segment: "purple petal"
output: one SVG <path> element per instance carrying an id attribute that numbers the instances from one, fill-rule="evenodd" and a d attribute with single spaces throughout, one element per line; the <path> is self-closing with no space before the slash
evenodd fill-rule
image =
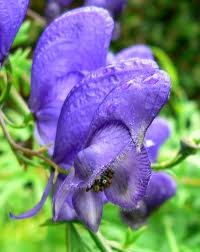
<path id="1" fill-rule="evenodd" d="M 144 59 L 151 59 L 153 60 L 154 58 L 151 50 L 148 46 L 144 45 L 135 45 L 128 48 L 124 49 L 117 54 L 116 55 L 116 60 L 120 60 L 133 58 L 136 57 Z"/>
<path id="2" fill-rule="evenodd" d="M 0 66 L 2 62 L 3 63 L 4 59 L 6 58 L 11 47 L 15 37 L 21 25 L 26 14 L 27 8 L 28 8 L 29 0 L 0 0 Z"/>
<path id="3" fill-rule="evenodd" d="M 75 167 L 76 173 L 79 177 L 79 179 L 85 180 L 89 189 L 91 187 L 96 178 L 100 178 L 103 172 L 111 169 L 114 173 L 111 186 L 107 189 L 104 190 L 108 200 L 125 208 L 133 208 L 142 197 L 144 197 L 151 171 L 148 156 L 144 149 L 140 152 L 136 152 L 135 145 L 131 144 L 131 137 L 128 130 L 119 124 L 111 124 L 98 131 L 93 138 L 88 148 L 84 149 L 79 153 L 75 162 Z"/>
<path id="4" fill-rule="evenodd" d="M 91 5 L 101 7 L 106 9 L 110 11 L 111 15 L 113 15 L 115 17 L 119 16 L 124 9 L 127 3 L 127 0 L 86 0 L 85 3 L 85 4 L 89 6 Z"/>
<path id="5" fill-rule="evenodd" d="M 98 107 L 106 96 L 113 88 L 118 86 L 129 80 L 133 79 L 137 77 L 138 80 L 142 80 L 156 72 L 158 67 L 154 61 L 135 58 L 135 59 L 128 61 L 120 62 L 115 65 L 111 65 L 100 69 L 87 75 L 83 81 L 71 91 L 64 104 L 62 110 L 59 120 L 54 153 L 54 158 L 57 163 L 72 163 L 76 154 L 80 151 L 87 137 L 90 128 L 90 124 Z"/>
<path id="6" fill-rule="evenodd" d="M 88 139 L 91 139 L 94 133 L 99 128 L 107 122 L 112 121 L 118 121 L 125 125 L 130 131 L 133 140 L 139 150 L 143 142 L 145 133 L 147 129 L 153 120 L 167 101 L 169 97 L 170 89 L 170 80 L 167 74 L 163 71 L 157 70 L 157 72 L 144 80 L 140 80 L 136 79 L 123 84 L 123 85 L 112 90 L 109 94 L 104 100 L 96 112 L 91 125 L 89 134 Z"/>
<path id="7" fill-rule="evenodd" d="M 56 220 L 58 221 L 62 221 L 67 220 L 67 221 L 72 220 L 77 218 L 77 216 L 73 207 L 72 202 L 72 193 L 69 193 L 62 206 Z M 57 178 L 56 182 L 53 186 L 53 219 L 55 219 L 55 214 L 54 210 L 55 210 L 54 204 L 55 202 L 55 198 L 57 193 L 60 188 L 60 187 L 65 179 L 66 176 L 60 174 Z"/>
<path id="8" fill-rule="evenodd" d="M 126 128 L 119 124 L 116 123 L 114 124 L 107 125 L 99 130 L 93 137 L 88 147 L 79 152 L 74 162 L 76 174 L 80 179 L 84 179 L 88 184 L 88 188 L 92 184 L 96 177 L 100 176 L 103 171 L 108 168 L 109 164 L 111 164 L 119 155 L 123 151 L 126 146 L 130 144 L 131 140 L 130 134 Z"/>
<path id="9" fill-rule="evenodd" d="M 105 190 L 105 194 L 108 200 L 115 204 L 119 205 L 121 207 L 127 209 L 131 209 L 136 206 L 139 201 L 143 198 L 146 192 L 147 187 L 151 173 L 151 170 L 149 161 L 148 156 L 144 148 L 142 148 L 140 152 L 136 151 L 136 147 L 132 142 L 121 154 L 109 167 L 111 169 L 115 172 L 113 177 L 111 186 Z"/>
<path id="10" fill-rule="evenodd" d="M 41 199 L 37 205 L 33 208 L 25 213 L 18 215 L 17 216 L 11 213 L 10 212 L 10 217 L 13 219 L 22 219 L 29 218 L 35 215 L 40 211 L 44 204 L 48 196 L 52 185 L 54 174 L 55 173 L 52 173 L 49 179 L 46 187 L 43 194 Z"/>
<path id="11" fill-rule="evenodd" d="M 91 191 L 87 192 L 83 189 L 81 189 L 76 192 L 75 192 L 72 201 L 73 199 L 73 204 L 76 212 L 78 216 L 93 232 L 97 232 L 102 216 L 103 208 L 103 198 L 101 193 L 96 193 Z"/>
<path id="12" fill-rule="evenodd" d="M 125 223 L 131 227 L 131 228 L 136 229 L 142 226 L 147 220 L 150 215 L 163 204 L 168 200 L 175 195 L 176 191 L 176 184 L 174 180 L 168 175 L 164 172 L 152 172 L 152 173 L 147 189 L 145 197 L 141 200 L 133 210 L 129 211 L 121 211 L 121 216 Z"/>
<path id="13" fill-rule="evenodd" d="M 79 187 L 80 181 L 75 181 L 74 175 L 74 171 L 71 171 L 62 181 L 59 185 L 54 194 L 53 199 L 53 220 L 55 221 L 59 220 L 60 215 L 62 214 L 62 210 L 64 206 L 65 202 L 66 203 L 72 208 L 73 207 L 70 200 L 71 199 L 73 194 Z"/>
<path id="14" fill-rule="evenodd" d="M 164 119 L 160 118 L 155 118 L 155 119 L 150 126 L 147 131 L 145 137 L 145 147 L 148 153 L 149 158 L 151 162 L 155 162 L 156 161 L 158 156 L 159 150 L 162 144 L 166 141 L 170 134 L 170 130 L 168 122 Z"/>
<path id="15" fill-rule="evenodd" d="M 106 64 L 107 50 L 109 46 L 113 26 L 113 22 L 109 15 L 105 10 L 94 7 L 86 7 L 73 10 L 64 14 L 49 25 L 41 37 L 36 48 L 34 55 L 32 73 L 32 85 L 30 101 L 31 109 L 35 112 L 44 107 L 46 103 L 53 102 L 55 100 L 55 95 L 58 96 L 61 91 L 64 99 L 72 87 L 71 80 L 64 80 L 58 85 L 57 81 L 67 77 L 71 73 L 75 74 L 78 72 L 89 71 L 94 70 Z"/>
<path id="16" fill-rule="evenodd" d="M 48 1 L 45 11 L 45 16 L 47 20 L 47 22 L 48 24 L 53 21 L 53 20 L 61 14 L 62 10 L 60 4 L 59 5 L 58 1 Z"/>
<path id="17" fill-rule="evenodd" d="M 83 72 L 94 70 L 106 64 L 107 52 L 113 27 L 113 22 L 107 11 L 94 7 L 86 7 L 71 11 L 63 15 L 50 24 L 44 32 L 39 41 L 34 54 L 32 71 L 31 90 L 31 94 L 29 102 L 31 110 L 35 113 L 36 119 L 40 125 L 38 126 L 39 134 L 43 135 L 46 134 L 44 141 L 47 143 L 53 141 L 54 141 L 57 123 L 61 108 L 65 99 L 73 86 L 81 80 L 84 76 Z M 48 126 L 49 123 L 51 135 L 45 133 Z M 49 112 L 52 108 L 53 112 Z M 54 121 L 54 127 L 52 124 Z"/>
<path id="18" fill-rule="evenodd" d="M 146 206 L 144 202 L 144 201 L 141 200 L 133 210 L 129 211 L 125 210 L 127 211 L 121 209 L 120 211 L 120 215 L 123 221 L 129 226 L 133 229 L 137 229 L 144 225 L 146 222 L 148 215 L 148 211 Z"/>
<path id="19" fill-rule="evenodd" d="M 149 183 L 146 194 L 144 198 L 144 201 L 148 209 L 148 211 L 152 211 L 158 208 L 159 207 L 166 201 L 175 195 L 176 191 L 176 183 L 167 173 L 163 172 L 153 172 L 151 177 Z"/>
<path id="20" fill-rule="evenodd" d="M 72 1 L 73 0 L 55 0 L 58 2 L 64 7 L 70 5 Z"/>

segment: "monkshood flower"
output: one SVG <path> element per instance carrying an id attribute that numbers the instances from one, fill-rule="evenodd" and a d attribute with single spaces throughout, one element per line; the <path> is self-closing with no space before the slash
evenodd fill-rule
<path id="1" fill-rule="evenodd" d="M 22 23 L 26 13 L 28 7 L 29 1 L 29 0 L 0 0 L 0 68 L 7 56 L 14 40 L 17 33 Z"/>
<path id="2" fill-rule="evenodd" d="M 38 134 L 44 143 L 55 142 L 53 157 L 54 161 L 62 167 L 66 169 L 73 166 L 68 176 L 61 177 L 53 197 L 53 216 L 54 222 L 61 219 L 63 207 L 69 206 L 75 213 L 76 217 L 85 223 L 92 230 L 96 232 L 99 226 L 105 201 L 109 201 L 125 209 L 133 209 L 142 200 L 145 195 L 151 172 L 149 157 L 143 145 L 145 134 L 148 128 L 168 99 L 170 91 L 170 81 L 168 75 L 160 69 L 152 57 L 142 58 L 133 56 L 132 52 L 133 48 L 130 48 L 130 54 L 132 58 L 126 57 L 107 65 L 108 49 L 113 29 L 113 21 L 109 14 L 106 10 L 95 7 L 85 7 L 68 12 L 51 23 L 40 39 L 36 49 L 33 61 L 30 106 L 35 114 Z M 32 216 L 40 210 L 49 192 L 49 186 L 52 182 L 52 174 L 39 205 L 28 212 L 19 216 L 11 216 L 18 219 Z"/>
<path id="3" fill-rule="evenodd" d="M 119 17 L 123 11 L 127 3 L 127 0 L 85 0 L 85 5 L 91 6 L 95 6 L 104 8 L 108 10 L 114 19 Z"/>
<path id="4" fill-rule="evenodd" d="M 63 12 L 65 8 L 69 6 L 71 4 L 72 0 L 48 0 L 47 3 L 45 11 L 45 15 L 47 19 L 48 24 L 49 23 L 57 17 Z"/>
<path id="5" fill-rule="evenodd" d="M 167 173 L 163 172 L 153 172 L 150 179 L 145 197 L 140 201 L 135 209 L 131 211 L 121 211 L 121 216 L 125 223 L 131 227 L 131 228 L 136 229 L 140 227 L 145 224 L 149 216 L 155 211 L 159 208 L 168 200 L 176 194 L 176 183 Z"/>

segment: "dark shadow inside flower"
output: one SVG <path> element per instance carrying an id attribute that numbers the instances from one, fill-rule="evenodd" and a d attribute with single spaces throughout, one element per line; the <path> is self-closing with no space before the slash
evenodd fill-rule
<path id="1" fill-rule="evenodd" d="M 121 210 L 120 214 L 122 218 L 123 221 L 129 226 L 134 229 L 137 229 L 144 225 L 148 219 L 148 217 L 152 214 L 158 209 L 168 200 L 175 195 L 176 191 L 176 184 L 175 182 L 167 173 L 163 172 L 153 172 L 150 179 L 145 196 L 132 211 L 127 211 Z"/>

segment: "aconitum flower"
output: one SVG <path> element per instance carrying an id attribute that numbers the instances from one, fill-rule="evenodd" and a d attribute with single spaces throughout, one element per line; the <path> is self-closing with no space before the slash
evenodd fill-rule
<path id="1" fill-rule="evenodd" d="M 29 1 L 27 0 L 0 0 L 0 68 L 7 56 L 14 40 L 17 33 L 22 23 L 26 13 L 28 6 Z"/>
<path id="2" fill-rule="evenodd" d="M 89 6 L 95 6 L 104 8 L 108 10 L 114 19 L 120 16 L 120 15 L 123 11 L 127 3 L 127 0 L 85 0 L 85 4 Z"/>
<path id="3" fill-rule="evenodd" d="M 60 220 L 66 202 L 75 212 L 75 216 L 86 224 L 92 230 L 96 232 L 99 226 L 105 201 L 109 201 L 125 209 L 133 209 L 145 195 L 151 172 L 149 157 L 143 145 L 145 133 L 151 123 L 168 100 L 170 89 L 170 81 L 168 75 L 158 67 L 155 61 L 147 56 L 143 58 L 137 57 L 116 60 L 119 55 L 115 55 L 113 64 L 107 65 L 108 57 L 108 49 L 113 29 L 113 20 L 105 9 L 94 7 L 85 7 L 68 12 L 51 23 L 41 37 L 36 49 L 33 61 L 30 106 L 35 115 L 38 135 L 44 143 L 55 142 L 53 157 L 54 161 L 62 167 L 66 169 L 73 166 L 68 176 L 63 176 L 53 196 L 53 217 L 55 221 Z M 37 213 L 42 206 L 49 190 L 47 185 L 42 199 L 36 207 L 29 212 L 16 218 L 29 217 Z"/>
<path id="4" fill-rule="evenodd" d="M 121 211 L 121 216 L 124 221 L 128 225 L 132 228 L 135 229 L 139 228 L 141 225 L 145 224 L 149 216 L 155 211 L 159 208 L 168 200 L 175 195 L 176 191 L 176 184 L 172 177 L 170 177 L 167 173 L 163 172 L 153 172 L 150 179 L 145 197 L 140 201 L 134 210 L 130 211 Z"/>
<path id="5" fill-rule="evenodd" d="M 47 3 L 45 11 L 45 15 L 47 19 L 48 24 L 49 23 L 57 17 L 64 11 L 65 7 L 67 7 L 71 4 L 72 0 L 47 0 Z"/>

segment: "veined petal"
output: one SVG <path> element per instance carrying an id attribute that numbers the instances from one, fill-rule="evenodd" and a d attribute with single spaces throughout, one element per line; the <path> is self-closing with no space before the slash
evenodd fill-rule
<path id="1" fill-rule="evenodd" d="M 27 8 L 28 8 L 29 0 L 0 0 L 0 65 L 1 65 L 8 54 L 9 51 L 11 47 L 15 37 L 19 29 L 26 14 Z"/>
<path id="2" fill-rule="evenodd" d="M 136 143 L 138 151 L 143 143 L 145 133 L 147 129 L 153 120 L 167 101 L 169 97 L 170 89 L 170 80 L 167 74 L 163 71 L 157 69 L 157 72 L 144 80 L 138 82 L 137 79 L 130 81 L 112 90 L 109 94 L 104 100 L 96 112 L 90 127 L 90 132 L 88 138 L 90 140 L 96 130 L 107 122 L 116 120 L 120 122 L 126 126 L 129 130 L 131 134 L 133 142 Z"/>
<path id="3" fill-rule="evenodd" d="M 80 181 L 76 181 L 76 179 L 74 176 L 74 171 L 71 171 L 62 181 L 59 185 L 57 189 L 55 191 L 53 198 L 53 220 L 55 221 L 59 220 L 60 216 L 61 215 L 62 215 L 63 208 L 66 202 L 71 208 L 73 207 L 70 201 L 71 198 L 73 194 L 79 187 Z"/>
<path id="4" fill-rule="evenodd" d="M 174 180 L 168 175 L 164 172 L 152 172 L 152 173 L 147 189 L 145 197 L 140 201 L 134 209 L 130 211 L 126 211 L 122 210 L 121 212 L 121 216 L 125 223 L 131 227 L 131 228 L 136 229 L 140 227 L 145 223 L 148 218 L 152 213 L 154 211 L 157 209 L 168 200 L 175 195 L 176 191 L 176 184 Z"/>
<path id="5" fill-rule="evenodd" d="M 121 153 L 125 147 L 129 145 L 131 141 L 131 137 L 128 130 L 122 125 L 116 122 L 114 122 L 104 126 L 103 128 L 99 129 L 93 137 L 91 141 L 86 148 L 79 152 L 75 160 L 74 164 L 76 175 L 80 179 L 85 180 L 89 188 L 93 182 L 94 182 L 95 178 L 101 175 L 103 171 L 105 171 L 108 167 Z"/>
<path id="6" fill-rule="evenodd" d="M 37 122 L 40 123 L 38 134 L 44 135 L 47 126 L 53 122 L 55 127 L 51 128 L 51 135 L 45 136 L 44 142 L 47 144 L 54 141 L 59 114 L 64 101 L 70 91 L 83 77 L 85 72 L 94 70 L 106 64 L 107 52 L 109 45 L 113 27 L 113 22 L 107 11 L 105 10 L 94 7 L 85 7 L 68 12 L 60 17 L 50 24 L 44 32 L 39 41 L 34 54 L 32 70 L 31 89 L 31 93 L 29 103 L 31 109 L 35 114 Z M 54 115 L 48 122 L 49 113 L 49 108 L 53 108 Z M 41 121 L 45 121 L 46 127 Z M 41 119 L 41 113 L 43 116 Z"/>
<path id="7" fill-rule="evenodd" d="M 76 154 L 80 151 L 86 140 L 90 128 L 90 124 L 98 107 L 112 89 L 121 85 L 127 81 L 135 78 L 140 81 L 142 81 L 156 72 L 158 68 L 157 64 L 151 60 L 145 60 L 137 58 L 120 62 L 115 65 L 110 65 L 93 72 L 85 77 L 82 82 L 71 91 L 64 103 L 59 119 L 56 138 L 54 154 L 54 158 L 57 163 L 72 163 Z"/>
<path id="8" fill-rule="evenodd" d="M 146 149 L 148 153 L 149 158 L 151 162 L 155 162 L 156 161 L 158 156 L 159 150 L 162 144 L 167 140 L 170 135 L 170 131 L 169 124 L 165 119 L 161 118 L 155 118 L 151 125 L 149 127 L 147 131 L 145 136 L 145 140 L 144 144 Z"/>
<path id="9" fill-rule="evenodd" d="M 57 216 L 56 220 L 59 221 L 63 221 L 68 220 L 66 221 L 72 220 L 77 218 L 77 216 L 73 207 L 72 202 L 72 193 L 69 193 L 62 206 L 58 215 Z M 56 182 L 53 186 L 53 198 L 52 202 L 53 206 L 53 219 L 55 219 L 55 200 L 57 193 L 66 177 L 65 175 L 59 174 L 57 178 Z"/>
<path id="10" fill-rule="evenodd" d="M 114 171 L 114 174 L 112 180 L 111 186 L 105 189 L 105 194 L 108 200 L 115 204 L 119 205 L 121 207 L 126 209 L 130 209 L 135 208 L 137 204 L 144 196 L 146 192 L 147 186 L 150 178 L 151 172 L 150 161 L 149 163 L 148 155 L 143 147 L 139 153 L 136 149 L 136 147 L 132 142 L 121 154 L 121 155 L 108 167 Z"/>
<path id="11" fill-rule="evenodd" d="M 147 154 L 143 148 L 141 152 L 136 152 L 136 147 L 132 142 L 131 137 L 128 130 L 122 125 L 113 122 L 111 125 L 107 125 L 96 133 L 92 139 L 90 145 L 79 153 L 75 162 L 75 167 L 76 175 L 87 183 L 88 191 L 98 191 L 97 187 L 98 185 L 99 191 L 104 190 L 108 200 L 122 207 L 131 209 L 136 206 L 139 200 L 144 197 L 151 171 L 150 164 Z M 106 172 L 113 172 L 107 178 Z M 98 180 L 98 184 L 94 187 L 94 182 Z M 105 187 L 101 182 L 105 179 Z M 106 186 L 106 180 L 108 180 L 108 184 Z"/>
<path id="12" fill-rule="evenodd" d="M 76 9 L 66 13 L 55 20 L 46 28 L 38 43 L 34 54 L 32 72 L 32 81 L 30 101 L 30 107 L 35 112 L 41 109 L 50 102 L 56 101 L 56 97 L 60 94 L 64 99 L 72 87 L 71 82 L 71 78 L 60 83 L 61 79 L 68 77 L 69 74 L 73 74 L 94 70 L 106 64 L 107 52 L 109 45 L 113 27 L 113 21 L 106 10 L 95 7 L 86 7 L 82 8 Z"/>
<path id="13" fill-rule="evenodd" d="M 136 57 L 144 59 L 151 59 L 153 60 L 154 58 L 151 50 L 148 46 L 144 45 L 136 45 L 129 47 L 125 49 L 124 49 L 118 53 L 117 53 L 115 57 L 116 57 L 116 61 L 119 60 L 128 59 Z"/>
<path id="14" fill-rule="evenodd" d="M 87 192 L 86 191 L 85 189 L 80 189 L 75 192 L 72 199 L 75 211 L 76 211 L 77 215 L 93 232 L 97 232 L 102 217 L 103 207 L 103 198 L 102 193 L 96 193 L 91 191 Z"/>
<path id="15" fill-rule="evenodd" d="M 41 199 L 37 205 L 33 208 L 25 213 L 19 215 L 15 215 L 11 213 L 10 212 L 10 217 L 13 219 L 22 219 L 29 218 L 35 215 L 40 211 L 44 204 L 48 196 L 52 185 L 54 174 L 55 173 L 52 173 L 49 179 L 46 187 L 43 194 Z"/>

